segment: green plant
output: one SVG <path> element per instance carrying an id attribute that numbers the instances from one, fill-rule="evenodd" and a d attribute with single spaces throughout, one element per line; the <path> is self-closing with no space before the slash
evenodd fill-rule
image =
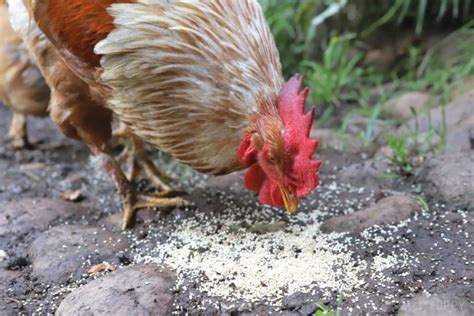
<path id="1" fill-rule="evenodd" d="M 320 62 L 310 61 L 304 61 L 303 65 L 307 67 L 307 81 L 311 89 L 311 93 L 312 101 L 317 104 L 326 104 L 338 106 L 343 100 L 357 99 L 357 94 L 356 90 L 364 72 L 357 64 L 362 58 L 362 53 L 356 53 L 350 57 L 350 50 L 352 41 L 355 37 L 354 33 L 340 36 L 333 34 Z"/>
<path id="2" fill-rule="evenodd" d="M 399 174 L 403 176 L 409 176 L 413 174 L 413 169 L 414 169 L 412 161 L 413 152 L 414 148 L 408 145 L 406 136 L 402 136 L 386 135 L 387 146 L 391 149 L 391 154 L 387 156 L 392 165 L 396 167 Z"/>
<path id="3" fill-rule="evenodd" d="M 337 302 L 337 306 L 336 311 L 332 310 L 331 308 L 326 305 L 321 303 L 317 304 L 317 308 L 315 312 L 315 316 L 340 316 L 340 309 L 342 305 L 342 302 L 344 298 L 344 294 L 341 290 L 338 295 Z"/>
<path id="4" fill-rule="evenodd" d="M 390 154 L 386 157 L 389 159 L 391 165 L 397 168 L 395 175 L 397 174 L 403 177 L 408 177 L 416 174 L 418 168 L 423 161 L 423 157 L 429 152 L 433 152 L 436 150 L 432 143 L 432 138 L 435 132 L 431 125 L 431 120 L 429 117 L 429 128 L 428 132 L 422 135 L 420 133 L 418 121 L 418 114 L 414 108 L 410 108 L 415 119 L 415 126 L 411 133 L 408 133 L 397 136 L 393 135 L 386 135 L 386 139 L 387 145 L 390 150 Z M 425 145 L 421 145 L 423 142 Z"/>
<path id="5" fill-rule="evenodd" d="M 334 311 L 329 307 L 323 304 L 318 304 L 317 307 L 318 307 L 315 313 L 315 316 L 339 316 L 339 312 L 337 310 L 336 312 Z"/>
<path id="6" fill-rule="evenodd" d="M 288 0 L 260 0 L 267 22 L 269 25 L 280 53 L 284 73 L 292 74 L 297 71 L 305 50 L 305 38 L 311 24 L 311 20 L 315 14 L 318 7 L 323 1 L 313 0 L 304 0 L 300 1 Z"/>

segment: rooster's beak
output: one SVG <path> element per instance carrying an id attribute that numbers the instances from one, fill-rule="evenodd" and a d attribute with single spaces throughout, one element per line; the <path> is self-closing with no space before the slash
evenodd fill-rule
<path id="1" fill-rule="evenodd" d="M 298 208 L 299 198 L 295 196 L 286 189 L 281 186 L 279 187 L 281 194 L 285 207 L 290 215 L 291 215 L 295 214 Z"/>

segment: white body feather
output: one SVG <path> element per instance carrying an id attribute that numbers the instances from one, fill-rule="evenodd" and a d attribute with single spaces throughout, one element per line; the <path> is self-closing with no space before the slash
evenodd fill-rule
<path id="1" fill-rule="evenodd" d="M 140 138 L 171 154 L 176 158 L 200 171 L 216 174 L 226 173 L 240 168 L 236 153 L 243 136 L 251 124 L 260 107 L 261 102 L 276 102 L 282 81 L 281 68 L 276 47 L 257 0 L 223 0 L 219 1 L 185 0 L 168 1 L 156 0 L 142 0 L 132 4 L 113 4 L 109 10 L 113 17 L 116 29 L 95 46 L 95 53 L 102 55 L 100 82 L 112 89 L 108 105 Z"/>

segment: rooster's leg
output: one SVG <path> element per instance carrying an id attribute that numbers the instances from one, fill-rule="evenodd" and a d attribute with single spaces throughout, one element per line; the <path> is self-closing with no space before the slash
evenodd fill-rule
<path id="1" fill-rule="evenodd" d="M 110 144 L 111 147 L 115 147 L 120 145 L 121 144 L 126 144 L 130 136 L 130 133 L 128 127 L 122 122 L 118 121 L 117 125 L 114 129 L 112 133 L 112 138 L 109 144 Z"/>
<path id="2" fill-rule="evenodd" d="M 14 148 L 20 149 L 29 147 L 30 145 L 28 141 L 27 130 L 27 119 L 26 115 L 21 113 L 13 112 L 11 127 L 8 135 Z"/>
<path id="3" fill-rule="evenodd" d="M 162 191 L 170 191 L 171 189 L 169 185 L 165 183 L 164 179 L 169 180 L 169 179 L 148 156 L 144 143 L 130 132 L 126 127 L 121 126 L 117 132 L 114 132 L 114 137 L 121 138 L 125 145 L 124 149 L 117 158 L 117 162 L 121 164 L 125 164 L 127 172 L 126 173 L 128 180 L 132 182 L 137 177 L 141 175 L 147 179 L 157 188 Z"/>
<path id="4" fill-rule="evenodd" d="M 122 229 L 125 229 L 129 227 L 134 215 L 135 211 L 142 208 L 157 208 L 176 207 L 188 205 L 188 202 L 184 199 L 180 197 L 173 197 L 171 191 L 164 192 L 154 195 L 146 195 L 137 193 L 132 183 L 131 184 L 122 171 L 119 165 L 111 156 L 104 153 L 100 153 L 101 158 L 103 156 L 105 169 L 111 176 L 122 199 L 124 210 Z"/>

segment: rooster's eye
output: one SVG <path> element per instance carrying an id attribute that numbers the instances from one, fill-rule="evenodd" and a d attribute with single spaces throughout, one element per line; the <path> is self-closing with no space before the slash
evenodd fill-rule
<path id="1" fill-rule="evenodd" d="M 270 154 L 267 156 L 268 161 L 272 164 L 276 164 L 276 160 L 274 156 Z"/>

